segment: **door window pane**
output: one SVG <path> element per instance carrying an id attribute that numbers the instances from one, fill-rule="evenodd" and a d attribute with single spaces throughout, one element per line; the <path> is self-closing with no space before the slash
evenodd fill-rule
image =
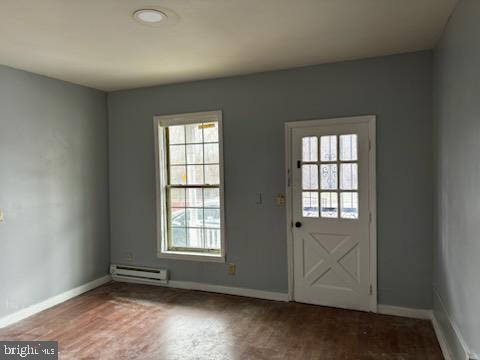
<path id="1" fill-rule="evenodd" d="M 187 160 L 187 164 L 202 164 L 203 162 L 203 147 L 200 143 L 199 145 L 188 145 L 186 146 Z"/>
<path id="2" fill-rule="evenodd" d="M 336 161 L 337 159 L 337 137 L 338 136 L 335 135 L 331 136 L 322 136 L 321 139 L 321 161 Z"/>
<path id="3" fill-rule="evenodd" d="M 340 138 L 340 160 L 343 161 L 356 161 L 357 159 L 357 135 L 355 134 L 350 134 L 348 135 L 341 135 Z"/>
<path id="4" fill-rule="evenodd" d="M 321 184 L 321 189 L 324 190 L 333 190 L 337 189 L 337 165 L 335 164 L 322 164 L 320 168 Z"/>
<path id="5" fill-rule="evenodd" d="M 341 164 L 340 171 L 341 178 L 340 185 L 341 190 L 357 190 L 358 186 L 358 168 L 356 163 L 346 163 Z"/>
<path id="6" fill-rule="evenodd" d="M 338 216 L 338 196 L 336 192 L 322 192 L 321 195 L 321 217 L 324 218 L 337 218 Z"/>
<path id="7" fill-rule="evenodd" d="M 358 134 L 343 134 L 339 135 L 311 136 L 302 138 L 302 159 L 304 163 L 301 168 L 302 178 L 302 211 L 304 217 L 311 217 L 334 218 L 354 219 L 358 218 L 358 192 L 352 192 L 358 189 Z M 305 164 L 305 162 L 317 162 L 319 155 L 320 164 Z M 320 189 L 320 193 L 313 192 L 305 190 L 317 190 Z M 353 190 L 348 193 L 344 190 Z"/>
<path id="8" fill-rule="evenodd" d="M 345 219 L 358 219 L 358 193 L 356 192 L 342 192 L 341 195 L 341 217 Z"/>
<path id="9" fill-rule="evenodd" d="M 302 195 L 302 209 L 303 217 L 317 217 L 318 219 L 319 213 L 319 208 L 318 193 L 316 192 L 303 192 Z"/>
<path id="10" fill-rule="evenodd" d="M 308 190 L 314 190 L 318 189 L 318 166 L 316 165 L 302 165 L 302 183 L 303 189 Z"/>
<path id="11" fill-rule="evenodd" d="M 316 137 L 304 137 L 302 140 L 302 160 L 305 162 L 314 162 L 318 161 L 318 138 Z"/>

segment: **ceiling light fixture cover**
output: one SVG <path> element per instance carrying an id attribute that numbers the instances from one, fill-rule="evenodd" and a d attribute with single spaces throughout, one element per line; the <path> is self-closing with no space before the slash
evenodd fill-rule
<path id="1" fill-rule="evenodd" d="M 143 23 L 149 24 L 153 24 L 158 23 L 163 21 L 167 18 L 166 14 L 158 10 L 152 9 L 142 9 L 135 11 L 133 15 L 135 19 Z"/>

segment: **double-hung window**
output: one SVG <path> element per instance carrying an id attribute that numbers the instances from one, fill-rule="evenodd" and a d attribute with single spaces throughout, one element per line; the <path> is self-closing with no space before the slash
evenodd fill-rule
<path id="1" fill-rule="evenodd" d="M 222 119 L 220 111 L 162 116 L 155 117 L 157 177 L 157 206 L 158 256 L 174 258 L 223 262 L 225 257 L 224 234 L 224 209 Z"/>

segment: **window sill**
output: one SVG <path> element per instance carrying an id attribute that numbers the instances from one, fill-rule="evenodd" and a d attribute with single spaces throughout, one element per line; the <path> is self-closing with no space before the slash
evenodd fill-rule
<path id="1" fill-rule="evenodd" d="M 196 261 L 203 262 L 210 262 L 225 263 L 225 256 L 220 254 L 216 255 L 214 254 L 196 253 L 192 252 L 192 253 L 173 251 L 165 251 L 161 252 L 157 252 L 157 256 L 159 258 L 173 259 L 180 260 Z"/>

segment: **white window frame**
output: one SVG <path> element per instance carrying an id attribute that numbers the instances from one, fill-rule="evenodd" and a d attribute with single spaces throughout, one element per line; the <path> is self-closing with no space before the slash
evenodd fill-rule
<path id="1" fill-rule="evenodd" d="M 157 248 L 157 257 L 162 258 L 185 260 L 215 262 L 225 263 L 225 217 L 224 194 L 224 171 L 223 148 L 223 134 L 222 111 L 210 111 L 208 112 L 188 113 L 182 114 L 155 116 L 154 120 L 155 151 L 156 177 Z M 190 124 L 191 123 L 218 122 L 219 150 L 219 164 L 220 182 L 219 186 L 220 198 L 220 225 L 221 247 L 219 255 L 205 252 L 173 251 L 168 249 L 167 220 L 166 193 L 167 177 L 167 169 L 165 128 L 169 126 Z"/>

